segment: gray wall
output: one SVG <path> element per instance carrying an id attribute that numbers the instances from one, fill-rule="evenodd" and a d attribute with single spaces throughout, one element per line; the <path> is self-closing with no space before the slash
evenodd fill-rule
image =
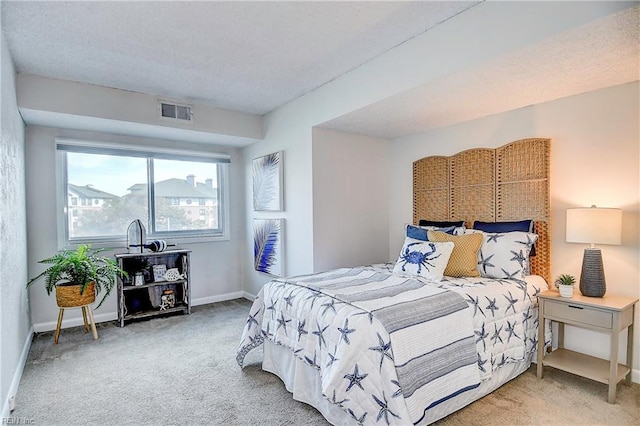
<path id="1" fill-rule="evenodd" d="M 2 410 L 0 418 L 8 416 L 8 398 L 15 394 L 31 339 L 27 293 L 25 286 L 27 279 L 26 215 L 25 206 L 25 155 L 24 124 L 17 109 L 15 83 L 16 73 L 4 37 L 0 35 L 1 53 L 1 93 L 2 97 L 0 113 L 1 129 L 0 154 L 0 335 L 0 406 Z"/>
<path id="2" fill-rule="evenodd" d="M 56 174 L 55 141 L 57 137 L 112 143 L 152 146 L 169 148 L 176 145 L 175 141 L 123 136 L 104 133 L 30 126 L 26 129 L 26 142 L 27 210 L 29 275 L 34 276 L 44 268 L 36 262 L 58 251 L 58 237 L 56 224 Z M 240 150 L 235 148 L 180 142 L 179 149 L 227 153 L 231 156 L 230 175 L 230 239 L 226 241 L 192 242 L 185 239 L 177 241 L 178 247 L 192 250 L 191 259 L 191 293 L 193 305 L 208 303 L 236 298 L 243 296 L 240 264 L 244 231 L 241 217 L 244 210 L 244 175 L 242 169 L 242 156 Z M 32 317 L 35 331 L 50 330 L 56 327 L 57 309 L 55 299 L 47 295 L 43 285 L 34 285 L 30 290 Z M 114 291 L 95 313 L 96 322 L 116 319 L 116 297 Z M 83 324 L 79 310 L 69 310 L 64 317 L 63 328 Z M 125 243 L 116 252 L 126 252 Z M 123 239 L 127 229 L 123 229 Z"/>
<path id="3" fill-rule="evenodd" d="M 385 262 L 390 260 L 388 252 L 389 172 L 389 141 L 382 139 L 314 127 L 312 144 L 313 156 L 313 192 L 314 270 L 318 271 L 336 268 Z"/>

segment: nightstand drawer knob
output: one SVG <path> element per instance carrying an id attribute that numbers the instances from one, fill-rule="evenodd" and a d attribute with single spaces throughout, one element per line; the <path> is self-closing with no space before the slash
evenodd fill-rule
<path id="1" fill-rule="evenodd" d="M 581 309 L 580 310 L 584 309 L 584 308 L 580 306 L 568 305 L 569 308 L 577 309 Z"/>

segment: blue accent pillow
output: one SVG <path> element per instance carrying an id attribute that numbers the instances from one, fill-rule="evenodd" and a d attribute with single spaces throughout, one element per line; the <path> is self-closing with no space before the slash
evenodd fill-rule
<path id="1" fill-rule="evenodd" d="M 427 232 L 429 231 L 426 229 L 407 224 L 406 227 L 406 237 L 418 240 L 424 241 L 428 241 Z M 432 229 L 430 230 L 436 230 L 444 232 L 453 235 L 455 228 L 454 226 L 444 228 Z"/>
<path id="2" fill-rule="evenodd" d="M 461 227 L 465 226 L 463 221 L 433 221 L 421 219 L 420 221 L 419 219 L 419 226 L 433 226 L 442 228 L 455 227 Z"/>
<path id="3" fill-rule="evenodd" d="M 533 220 L 521 220 L 523 221 L 499 222 L 490 222 L 474 221 L 473 225 L 473 229 L 475 229 L 490 233 L 501 233 L 517 231 L 530 233 L 533 232 Z"/>
<path id="4" fill-rule="evenodd" d="M 427 234 L 427 230 L 422 228 L 417 227 L 412 225 L 406 225 L 406 237 L 407 237 L 418 240 L 424 241 L 428 241 Z"/>
<path id="5" fill-rule="evenodd" d="M 501 233 L 517 231 L 522 232 L 533 233 L 534 224 L 534 220 L 524 220 L 520 221 L 492 222 L 473 221 L 473 229 L 480 230 L 489 233 Z M 529 256 L 535 256 L 535 245 L 533 245 Z"/>

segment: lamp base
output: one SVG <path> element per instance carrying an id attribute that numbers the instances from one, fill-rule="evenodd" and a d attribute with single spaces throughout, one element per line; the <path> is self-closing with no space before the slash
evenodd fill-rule
<path id="1" fill-rule="evenodd" d="M 603 297 L 606 292 L 606 285 L 603 266 L 601 251 L 599 248 L 586 248 L 584 251 L 583 261 L 579 287 L 582 294 L 589 297 Z"/>

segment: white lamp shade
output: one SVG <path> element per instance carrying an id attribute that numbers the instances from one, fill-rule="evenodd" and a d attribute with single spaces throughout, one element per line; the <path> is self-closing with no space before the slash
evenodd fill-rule
<path id="1" fill-rule="evenodd" d="M 566 225 L 566 241 L 572 243 L 601 244 L 606 244 L 619 245 L 621 242 L 621 233 L 622 213 L 622 209 L 590 207 L 592 208 L 573 208 L 567 210 Z"/>

